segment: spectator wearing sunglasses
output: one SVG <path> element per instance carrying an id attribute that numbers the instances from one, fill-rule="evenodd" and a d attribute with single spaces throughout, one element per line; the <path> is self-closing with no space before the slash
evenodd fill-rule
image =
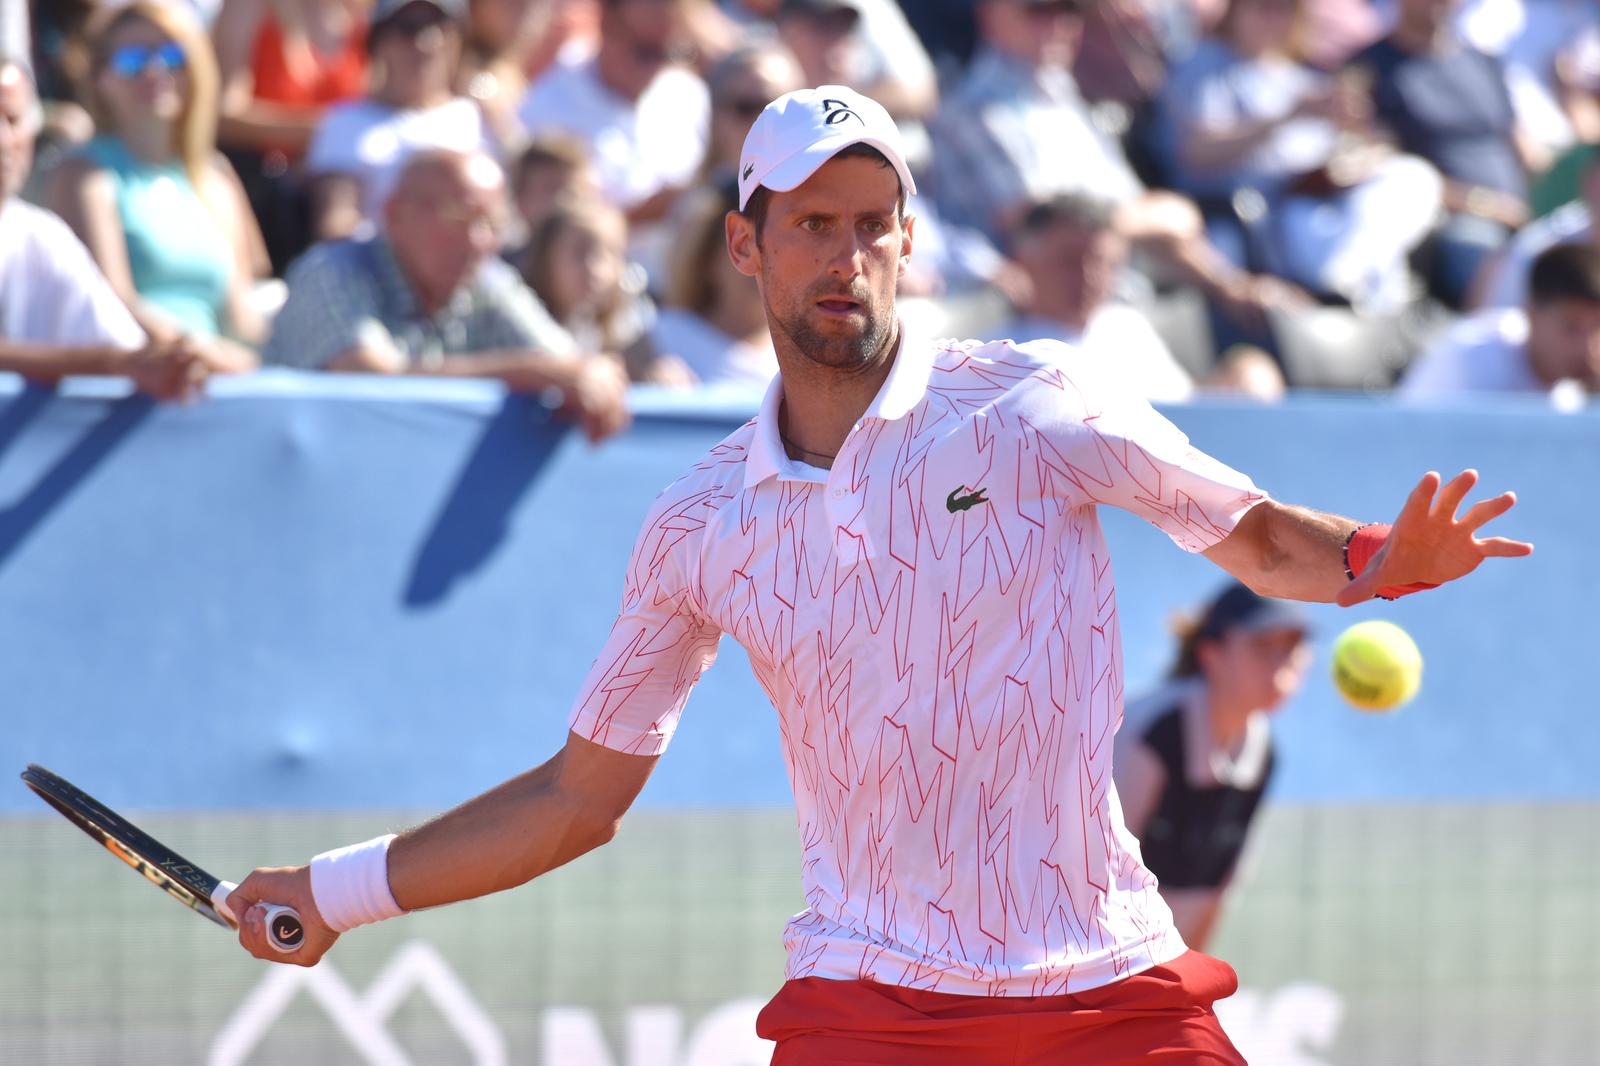
<path id="1" fill-rule="evenodd" d="M 250 300 L 253 283 L 267 268 L 265 248 L 239 180 L 215 146 L 219 77 L 209 41 L 195 19 L 178 5 L 142 0 L 108 11 L 91 31 L 88 99 L 100 133 L 58 169 L 51 184 L 50 201 L 88 247 L 110 283 L 151 338 L 192 337 L 213 370 L 234 372 L 253 369 L 264 327 Z"/>
<path id="2" fill-rule="evenodd" d="M 128 375 L 141 390 L 161 398 L 186 398 L 205 378 L 205 366 L 185 341 L 150 342 L 79 241 L 56 215 L 19 198 L 20 191 L 29 174 L 44 113 L 25 61 L 0 53 L 0 371 L 19 374 L 31 381 L 52 384 L 68 374 Z"/>
<path id="3" fill-rule="evenodd" d="M 755 120 L 770 101 L 807 85 L 795 57 L 786 47 L 774 41 L 751 43 L 730 53 L 713 65 L 707 75 L 711 104 L 710 135 L 703 173 L 707 182 L 735 181 L 744 140 Z"/>
<path id="4" fill-rule="evenodd" d="M 375 224 L 402 168 L 413 153 L 427 148 L 463 152 L 494 149 L 493 139 L 480 107 L 469 97 L 457 95 L 454 88 L 462 55 L 465 0 L 380 0 L 373 12 L 367 37 L 372 81 L 365 98 L 336 105 L 327 112 L 312 141 L 304 167 L 312 177 L 313 233 L 322 240 L 347 236 Z"/>

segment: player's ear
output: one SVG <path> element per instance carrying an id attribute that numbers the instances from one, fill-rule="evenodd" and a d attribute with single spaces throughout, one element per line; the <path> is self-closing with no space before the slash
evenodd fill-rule
<path id="1" fill-rule="evenodd" d="M 902 218 L 901 227 L 902 233 L 899 260 L 899 272 L 902 277 L 910 265 L 914 240 L 915 216 L 906 215 Z"/>
<path id="2" fill-rule="evenodd" d="M 760 275 L 760 248 L 757 240 L 754 221 L 738 211 L 729 211 L 725 217 L 725 231 L 728 254 L 737 270 L 743 275 L 754 278 Z"/>

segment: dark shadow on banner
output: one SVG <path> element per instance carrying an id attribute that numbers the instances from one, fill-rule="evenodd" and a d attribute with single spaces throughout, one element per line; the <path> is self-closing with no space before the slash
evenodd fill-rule
<path id="1" fill-rule="evenodd" d="M 27 383 L 0 412 L 0 458 L 4 455 L 32 421 L 48 406 L 55 396 L 53 388 Z"/>
<path id="2" fill-rule="evenodd" d="M 455 584 L 487 563 L 506 538 L 511 513 L 545 467 L 568 427 L 555 421 L 546 408 L 526 397 L 508 396 L 500 411 L 489 421 L 423 541 L 412 566 L 401 602 L 410 609 L 436 606 L 447 597 Z"/>
<path id="3" fill-rule="evenodd" d="M 136 394 L 108 403 L 106 414 L 9 506 L 0 506 L 0 570 L 45 518 L 155 410 L 156 402 L 148 397 Z M 0 413 L 0 454 L 7 450 L 30 422 L 54 397 L 50 390 L 29 387 Z"/>

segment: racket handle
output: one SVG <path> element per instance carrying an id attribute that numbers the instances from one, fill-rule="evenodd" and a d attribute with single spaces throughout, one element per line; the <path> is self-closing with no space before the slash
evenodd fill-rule
<path id="1" fill-rule="evenodd" d="M 273 904 L 263 904 L 265 911 L 264 918 L 268 941 L 277 952 L 288 954 L 297 951 L 304 941 L 304 925 L 298 913 L 290 907 Z M 218 911 L 237 924 L 237 918 L 227 904 L 227 897 L 239 887 L 234 883 L 220 880 L 212 895 L 211 903 Z"/>

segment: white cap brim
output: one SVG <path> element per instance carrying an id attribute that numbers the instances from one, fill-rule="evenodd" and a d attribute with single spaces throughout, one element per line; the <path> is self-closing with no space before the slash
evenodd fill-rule
<path id="1" fill-rule="evenodd" d="M 916 193 L 915 182 L 898 149 L 879 138 L 868 136 L 846 136 L 824 139 L 809 145 L 774 166 L 752 183 L 750 192 L 760 185 L 776 192 L 787 192 L 798 188 L 829 160 L 846 148 L 856 144 L 866 144 L 880 151 L 894 168 L 908 197 Z M 749 194 L 743 198 L 747 204 Z"/>

